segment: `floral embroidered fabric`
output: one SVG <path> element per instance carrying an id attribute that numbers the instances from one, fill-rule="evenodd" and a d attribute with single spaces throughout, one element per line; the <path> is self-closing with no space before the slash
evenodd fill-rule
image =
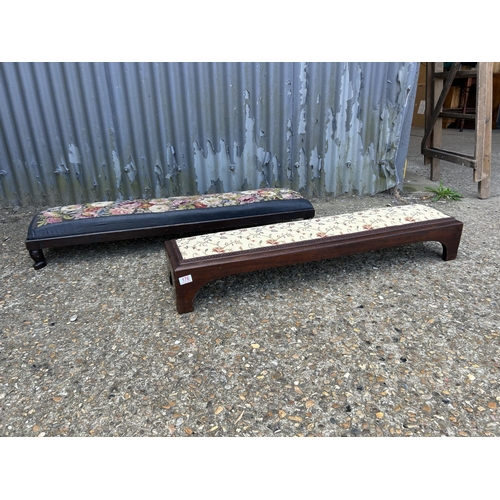
<path id="1" fill-rule="evenodd" d="M 241 205 L 258 202 L 281 200 L 303 199 L 300 194 L 292 190 L 279 188 L 266 188 L 262 189 L 235 192 L 153 199 L 148 200 L 142 199 L 114 202 L 110 201 L 54 207 L 40 212 L 37 216 L 37 227 L 57 223 L 81 219 L 122 215 L 149 213 L 149 214 L 182 210 L 209 208 Z"/>
<path id="2" fill-rule="evenodd" d="M 445 218 L 448 216 L 431 207 L 420 205 L 403 206 L 371 209 L 365 211 L 312 219 L 295 221 L 250 228 L 234 230 L 178 239 L 176 241 L 183 259 L 186 260 L 214 255 L 218 253 L 231 253 L 276 245 L 307 241 L 322 238 L 348 234 Z"/>

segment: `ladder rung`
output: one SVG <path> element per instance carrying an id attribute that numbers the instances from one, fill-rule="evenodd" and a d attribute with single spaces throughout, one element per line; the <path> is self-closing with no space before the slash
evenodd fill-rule
<path id="1" fill-rule="evenodd" d="M 444 110 L 438 115 L 441 117 L 458 119 L 475 120 L 477 115 L 473 114 L 465 113 L 451 112 Z"/>
<path id="2" fill-rule="evenodd" d="M 457 78 L 465 78 L 476 77 L 477 75 L 477 70 L 467 70 L 465 71 L 458 71 L 455 76 L 455 80 Z M 449 73 L 448 71 L 444 71 L 442 72 L 437 72 L 433 74 L 437 78 L 447 79 L 446 78 Z"/>
<path id="3" fill-rule="evenodd" d="M 445 112 L 464 113 L 470 114 L 474 114 L 475 112 L 475 108 L 467 108 L 464 110 L 465 109 L 458 107 L 454 107 L 456 108 L 443 108 L 442 111 Z"/>
<path id="4" fill-rule="evenodd" d="M 471 167 L 472 168 L 476 168 L 477 160 L 472 156 L 463 154 L 435 148 L 422 148 L 422 154 L 426 156 L 437 158 L 441 160 L 459 164 L 465 166 Z"/>

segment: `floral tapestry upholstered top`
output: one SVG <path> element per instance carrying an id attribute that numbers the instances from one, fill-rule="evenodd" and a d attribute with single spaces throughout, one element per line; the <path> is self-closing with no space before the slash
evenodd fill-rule
<path id="1" fill-rule="evenodd" d="M 273 188 L 235 192 L 163 198 L 146 200 L 142 199 L 115 202 L 110 201 L 54 207 L 40 212 L 37 217 L 37 228 L 46 225 L 74 220 L 101 217 L 147 213 L 156 213 L 183 210 L 233 206 L 266 201 L 300 199 L 304 198 L 298 193 L 289 189 Z"/>
<path id="2" fill-rule="evenodd" d="M 342 235 L 439 219 L 450 217 L 433 208 L 422 205 L 409 205 L 403 206 L 371 209 L 365 211 L 325 217 L 305 220 L 301 220 L 250 228 L 234 230 L 178 239 L 176 241 L 183 259 L 186 260 L 224 253 L 236 252 L 276 245 L 301 242 L 322 238 Z"/>

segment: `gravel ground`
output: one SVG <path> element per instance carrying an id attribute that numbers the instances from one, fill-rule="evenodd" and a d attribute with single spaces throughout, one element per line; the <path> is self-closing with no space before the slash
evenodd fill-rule
<path id="1" fill-rule="evenodd" d="M 195 298 L 195 312 L 177 315 L 161 238 L 47 250 L 48 266 L 35 272 L 23 242 L 35 208 L 1 209 L 0 381 L 0 436 L 500 436 L 500 299 L 499 295 L 500 209 L 499 183 L 493 178 L 491 198 L 480 201 L 470 172 L 443 170 L 444 183 L 461 188 L 466 198 L 457 202 L 434 202 L 423 192 L 384 193 L 373 197 L 346 197 L 312 200 L 319 216 L 394 204 L 424 202 L 464 222 L 464 230 L 457 260 L 442 262 L 440 244 L 431 242 L 226 278 L 205 286 Z M 408 170 L 425 176 L 418 154 L 410 148 Z"/>

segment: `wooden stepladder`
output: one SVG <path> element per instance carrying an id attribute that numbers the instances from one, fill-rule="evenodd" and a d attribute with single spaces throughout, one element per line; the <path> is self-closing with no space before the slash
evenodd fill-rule
<path id="1" fill-rule="evenodd" d="M 473 181 L 478 183 L 478 198 L 485 199 L 490 196 L 492 114 L 493 62 L 478 62 L 473 70 L 461 71 L 461 63 L 455 61 L 448 70 L 444 71 L 444 63 L 433 62 L 427 63 L 425 131 L 421 147 L 421 151 L 424 156 L 424 164 L 431 164 L 431 180 L 440 180 L 440 160 L 446 161 L 473 168 Z M 442 118 L 453 118 L 459 120 L 475 120 L 475 142 L 473 155 L 450 151 L 442 149 Z M 446 109 L 442 107 L 455 79 L 472 79 L 476 81 L 476 105 L 473 113 L 468 113 L 465 107 L 454 109 Z"/>

